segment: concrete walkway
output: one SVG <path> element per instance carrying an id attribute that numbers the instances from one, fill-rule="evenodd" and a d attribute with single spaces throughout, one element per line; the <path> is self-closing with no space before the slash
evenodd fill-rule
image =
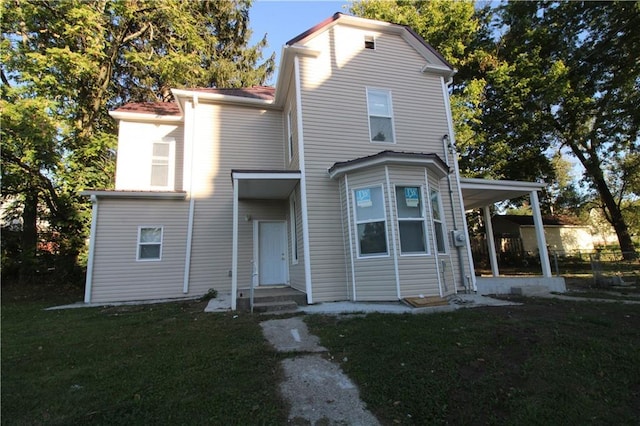
<path id="1" fill-rule="evenodd" d="M 301 317 L 265 321 L 260 324 L 264 335 L 277 351 L 291 353 L 296 356 L 284 359 L 281 363 L 284 373 L 284 380 L 280 385 L 280 391 L 283 397 L 290 405 L 289 422 L 298 425 L 379 425 L 378 420 L 366 408 L 360 398 L 358 388 L 342 371 L 339 366 L 321 355 L 328 350 L 320 345 L 318 337 L 309 333 L 306 324 Z"/>

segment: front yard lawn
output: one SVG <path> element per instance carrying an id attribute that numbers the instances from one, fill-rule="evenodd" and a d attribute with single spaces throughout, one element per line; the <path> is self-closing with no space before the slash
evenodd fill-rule
<path id="1" fill-rule="evenodd" d="M 328 355 L 356 382 L 369 409 L 385 424 L 638 424 L 640 417 L 640 306 L 611 303 L 568 302 L 550 299 L 522 299 L 524 306 L 464 309 L 453 312 L 427 315 L 309 316 L 306 321 L 330 351 Z M 277 391 L 281 376 L 279 362 L 285 355 L 278 354 L 265 342 L 258 323 L 270 317 L 203 313 L 204 303 L 195 301 L 151 305 L 45 311 L 41 308 L 63 302 L 54 295 L 35 297 L 2 291 L 2 424 L 137 424 L 278 425 L 287 423 L 287 406 Z"/>
<path id="2" fill-rule="evenodd" d="M 523 299 L 525 306 L 467 309 L 449 313 L 426 315 L 372 315 L 345 319 L 319 316 L 308 317 L 311 332 L 321 336 L 321 344 L 330 349 L 330 355 L 359 386 L 362 398 L 384 424 L 471 424 L 582 425 L 586 424 L 637 425 L 640 421 L 640 306 L 609 303 L 568 302 L 548 299 Z"/>
<path id="3" fill-rule="evenodd" d="M 3 290 L 2 309 L 2 381 L 1 386 L 2 424 L 164 424 L 215 425 L 286 424 L 287 410 L 278 393 L 280 374 L 277 357 L 262 337 L 257 318 L 245 315 L 203 313 L 204 303 L 193 302 L 102 308 L 86 308 L 44 312 L 43 307 L 52 305 L 42 301 L 28 301 L 5 295 Z"/>

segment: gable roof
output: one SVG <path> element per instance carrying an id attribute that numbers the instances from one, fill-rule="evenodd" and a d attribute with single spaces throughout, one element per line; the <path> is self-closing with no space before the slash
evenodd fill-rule
<path id="1" fill-rule="evenodd" d="M 304 41 L 329 28 L 340 20 L 347 24 L 370 27 L 371 28 L 378 27 L 377 29 L 384 31 L 386 29 L 398 33 L 406 32 L 412 38 L 425 48 L 447 67 L 452 71 L 456 69 L 434 48 L 412 29 L 409 26 L 357 17 L 338 12 L 330 17 L 286 42 L 286 46 L 292 46 L 300 42 Z"/>

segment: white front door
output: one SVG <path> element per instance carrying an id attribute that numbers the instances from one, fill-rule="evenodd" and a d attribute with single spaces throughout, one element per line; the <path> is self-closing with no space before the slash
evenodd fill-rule
<path id="1" fill-rule="evenodd" d="M 287 283 L 286 226 L 286 222 L 259 222 L 258 227 L 258 251 L 259 267 L 258 271 L 259 277 L 259 285 L 282 285 Z"/>

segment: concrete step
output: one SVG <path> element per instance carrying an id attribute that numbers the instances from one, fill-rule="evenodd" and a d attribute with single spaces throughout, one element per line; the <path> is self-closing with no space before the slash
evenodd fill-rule
<path id="1" fill-rule="evenodd" d="M 530 296 L 543 296 L 549 294 L 549 290 L 546 286 L 540 285 L 528 285 L 526 286 L 519 286 L 511 287 L 510 293 L 515 295 Z"/>
<path id="2" fill-rule="evenodd" d="M 293 301 L 277 301 L 273 302 L 262 302 L 254 303 L 254 313 L 270 313 L 291 312 L 296 311 L 298 307 L 297 303 Z"/>
<path id="3" fill-rule="evenodd" d="M 290 287 L 259 287 L 254 290 L 254 312 L 256 312 L 256 306 L 267 306 L 269 310 L 275 310 L 274 306 L 281 304 L 286 307 L 282 309 L 288 309 L 292 306 L 295 308 L 306 305 L 306 294 Z M 237 310 L 250 311 L 250 289 L 238 289 Z"/>

